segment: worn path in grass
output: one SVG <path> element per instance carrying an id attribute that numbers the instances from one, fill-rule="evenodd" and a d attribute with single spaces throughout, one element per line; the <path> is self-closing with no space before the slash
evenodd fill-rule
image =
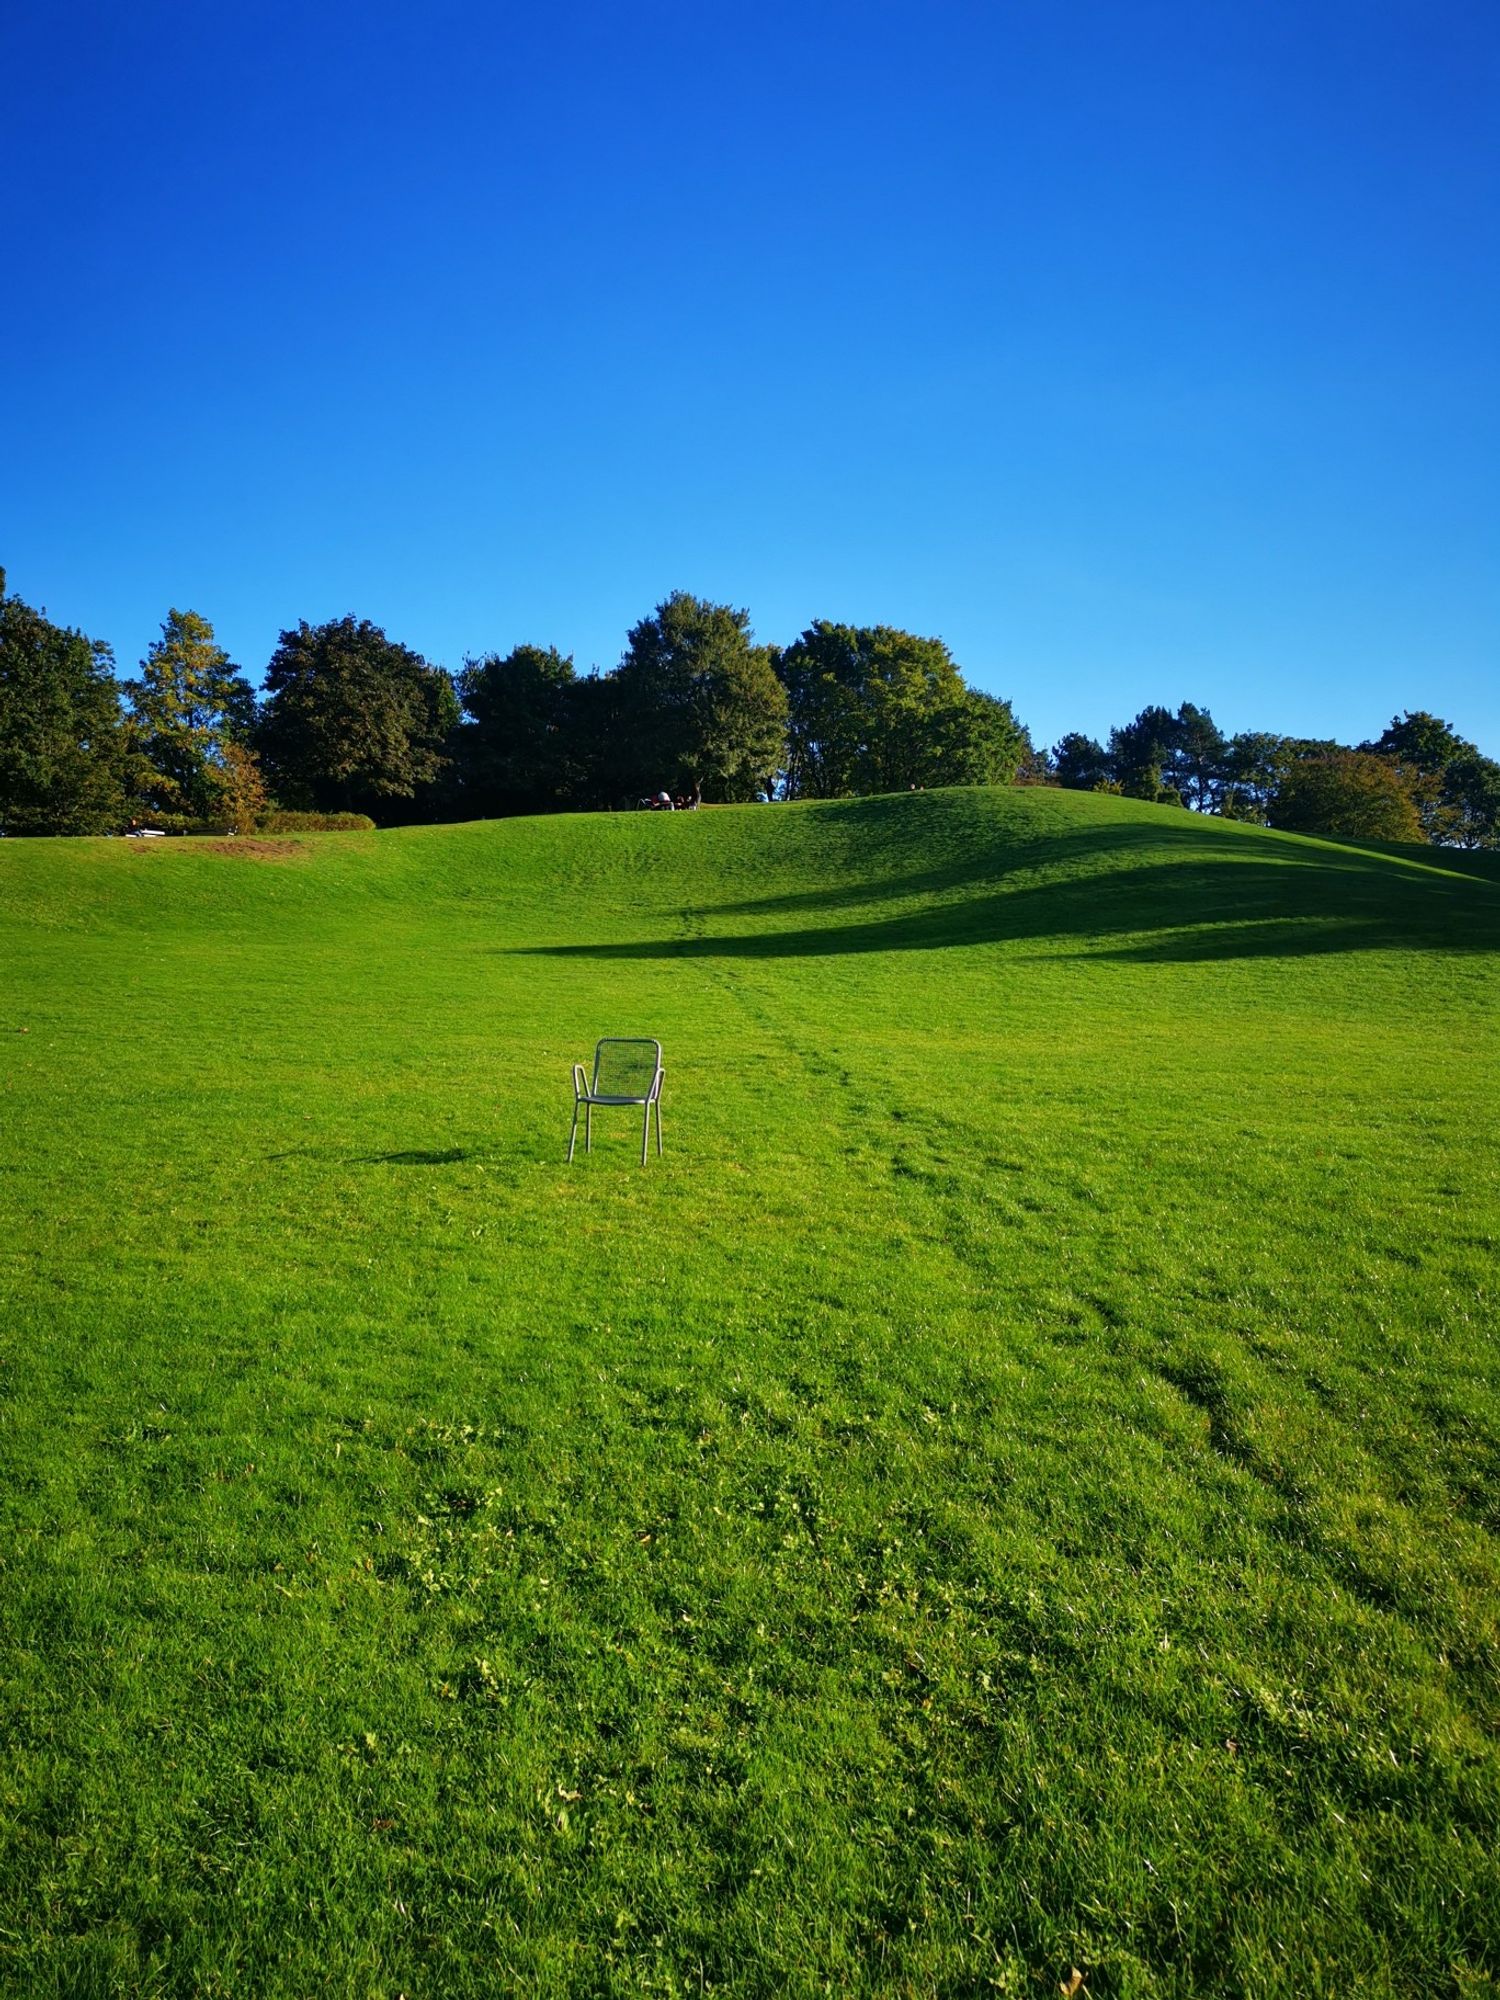
<path id="1" fill-rule="evenodd" d="M 973 790 L 814 807 L 562 819 L 247 843 L 4 842 L 0 852 L 0 1985 L 9 1994 L 1052 1993 L 1077 1965 L 1093 1995 L 1485 1995 L 1500 1978 L 1500 1399 L 1495 1368 L 1500 869 L 1312 842 L 1095 796 Z M 565 1167 L 570 1065 L 602 1033 L 655 1033 L 666 1043 L 665 1159 L 642 1172 L 630 1118 L 600 1116 L 594 1155 Z"/>

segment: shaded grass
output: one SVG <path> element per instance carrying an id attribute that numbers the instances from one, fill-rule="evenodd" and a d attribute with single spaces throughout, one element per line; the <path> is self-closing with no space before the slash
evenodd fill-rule
<path id="1" fill-rule="evenodd" d="M 960 792 L 805 809 L 520 822 L 295 842 L 296 867 L 260 866 L 183 843 L 11 843 L 0 853 L 4 1539 L 1 1974 L 16 1993 L 1050 1992 L 1075 1963 L 1095 1994 L 1487 1992 L 1500 1970 L 1496 1733 L 1496 885 L 1433 857 L 1363 853 L 1086 796 Z M 569 1062 L 604 1032 L 654 1032 L 667 1043 L 666 1160 L 639 1171 L 632 1122 L 599 1118 L 594 1156 L 565 1169 Z"/>

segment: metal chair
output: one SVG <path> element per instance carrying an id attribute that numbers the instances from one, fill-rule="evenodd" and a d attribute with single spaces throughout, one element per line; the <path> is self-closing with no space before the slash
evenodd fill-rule
<path id="1" fill-rule="evenodd" d="M 655 1107 L 657 1153 L 662 1154 L 660 1097 L 664 1074 L 660 1043 L 651 1039 L 603 1038 L 597 1044 L 591 1082 L 582 1064 L 573 1064 L 575 1102 L 567 1162 L 574 1160 L 579 1111 L 584 1111 L 586 1150 L 591 1152 L 591 1119 L 594 1106 L 641 1106 L 644 1112 L 641 1163 L 645 1166 L 652 1111 Z"/>

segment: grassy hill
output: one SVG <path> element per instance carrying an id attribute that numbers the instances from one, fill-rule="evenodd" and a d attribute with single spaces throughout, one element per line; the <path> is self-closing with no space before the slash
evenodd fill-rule
<path id="1" fill-rule="evenodd" d="M 1078 1966 L 1092 1995 L 1478 1995 L 1500 1991 L 1500 1416 L 1494 1328 L 1500 1205 L 1500 869 L 1432 852 L 1323 844 L 1092 795 L 972 790 L 804 807 L 566 818 L 252 842 L 0 842 L 0 1990 L 20 1995 L 1049 1994 Z M 663 1039 L 666 1158 L 641 1170 L 632 1115 L 600 1115 L 593 1155 L 565 1166 L 571 1064 L 607 1032 Z"/>

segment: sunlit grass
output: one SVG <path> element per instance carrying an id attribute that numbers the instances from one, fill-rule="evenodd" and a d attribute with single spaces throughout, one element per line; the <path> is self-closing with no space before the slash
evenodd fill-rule
<path id="1" fill-rule="evenodd" d="M 0 846 L 0 1627 L 4 1643 L 0 1975 L 15 1994 L 1052 1993 L 1077 1965 L 1093 1994 L 1485 1994 L 1500 1976 L 1496 1365 L 1498 871 L 1318 844 L 1087 795 L 969 791 L 818 807 L 548 820 L 260 843 L 6 843 Z M 571 1063 L 602 1033 L 656 1034 L 666 1046 L 665 1158 L 643 1169 L 631 1114 L 600 1115 L 593 1154 L 566 1168 Z"/>

